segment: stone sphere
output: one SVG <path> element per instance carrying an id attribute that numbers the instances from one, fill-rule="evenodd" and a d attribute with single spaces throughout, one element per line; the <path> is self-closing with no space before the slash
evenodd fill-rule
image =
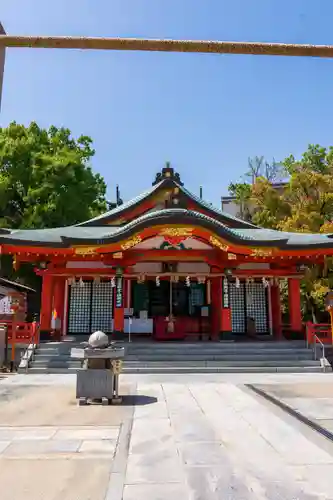
<path id="1" fill-rule="evenodd" d="M 88 342 L 89 346 L 93 348 L 103 348 L 108 346 L 109 342 L 108 336 L 103 332 L 101 331 L 97 331 L 93 333 L 89 336 Z"/>

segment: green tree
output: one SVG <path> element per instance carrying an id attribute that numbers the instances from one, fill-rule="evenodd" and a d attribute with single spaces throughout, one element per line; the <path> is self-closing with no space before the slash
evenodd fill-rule
<path id="1" fill-rule="evenodd" d="M 43 129 L 33 122 L 27 127 L 13 122 L 6 128 L 0 128 L 0 227 L 23 228 L 36 228 L 55 227 L 74 224 L 88 219 L 106 210 L 107 205 L 105 198 L 106 186 L 102 177 L 91 170 L 90 161 L 94 154 L 91 138 L 84 136 L 74 139 L 68 129 L 52 126 L 48 129 Z"/>
<path id="2" fill-rule="evenodd" d="M 249 209 L 250 219 L 254 224 L 264 227 L 291 232 L 326 233 L 333 233 L 333 148 L 326 149 L 318 145 L 309 145 L 307 150 L 298 161 L 292 156 L 286 158 L 282 164 L 287 180 L 283 186 L 276 186 L 265 174 L 252 177 L 253 181 L 244 188 L 242 183 L 231 185 L 232 192 L 236 194 L 236 201 L 240 206 L 245 203 L 240 194 L 246 192 L 246 202 Z M 324 298 L 328 290 L 333 287 L 333 268 L 332 259 L 326 259 L 325 263 L 313 265 L 308 268 L 302 283 L 302 292 L 304 313 L 306 317 L 319 318 L 324 310 Z"/>
<path id="3" fill-rule="evenodd" d="M 107 203 L 105 198 L 106 186 L 102 177 L 91 170 L 90 161 L 95 154 L 91 138 L 84 136 L 74 139 L 68 129 L 52 126 L 48 129 L 43 129 L 33 122 L 27 127 L 14 122 L 5 128 L 0 128 L 0 227 L 13 228 L 45 228 L 60 227 L 82 222 L 101 213 L 107 209 Z M 39 284 L 31 265 L 25 264 L 17 272 L 13 272 L 9 256 L 1 256 L 1 274 L 18 279 L 38 288 Z"/>
<path id="4" fill-rule="evenodd" d="M 273 227 L 274 225 L 270 212 L 266 208 L 267 203 L 271 204 L 272 213 L 278 209 L 272 206 L 278 202 L 272 183 L 280 181 L 285 175 L 285 171 L 283 165 L 273 159 L 272 163 L 268 163 L 263 156 L 256 156 L 253 158 L 248 158 L 248 168 L 240 182 L 230 184 L 228 188 L 230 195 L 235 197 L 236 202 L 239 207 L 239 216 L 245 220 L 253 222 L 263 227 Z M 269 192 L 265 192 L 268 188 Z"/>

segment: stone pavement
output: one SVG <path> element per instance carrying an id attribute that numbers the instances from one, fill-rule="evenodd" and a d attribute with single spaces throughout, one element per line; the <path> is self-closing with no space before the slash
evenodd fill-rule
<path id="1" fill-rule="evenodd" d="M 172 498 L 186 500 L 333 500 L 333 444 L 251 391 L 243 384 L 255 382 L 275 390 L 291 391 L 291 385 L 307 387 L 311 383 L 327 395 L 333 382 L 333 374 L 293 375 L 279 374 L 254 376 L 242 374 L 242 377 L 221 375 L 212 377 L 199 376 L 175 377 L 123 376 L 123 392 L 131 394 L 120 407 L 77 407 L 74 398 L 74 378 L 69 376 L 13 376 L 0 381 L 0 500 L 11 500 L 164 500 Z"/>
<path id="2" fill-rule="evenodd" d="M 333 440 L 333 384 L 322 384 L 311 382 L 313 383 L 281 384 L 275 386 L 270 384 L 255 384 L 254 387 L 264 392 L 276 400 L 281 402 L 299 414 L 305 417 L 322 428 L 330 434 Z"/>

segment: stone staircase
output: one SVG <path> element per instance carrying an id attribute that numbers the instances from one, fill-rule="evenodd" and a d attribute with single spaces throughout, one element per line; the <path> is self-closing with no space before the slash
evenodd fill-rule
<path id="1" fill-rule="evenodd" d="M 320 361 L 314 361 L 312 350 L 306 348 L 305 343 L 301 341 L 268 342 L 199 342 L 195 343 L 175 342 L 156 343 L 150 342 L 140 342 L 124 343 L 125 349 L 124 373 L 213 373 L 222 372 L 226 373 L 249 372 L 322 372 Z M 81 362 L 70 358 L 71 347 L 77 347 L 84 339 L 79 337 L 60 342 L 49 342 L 41 343 L 29 368 L 29 373 L 75 373 L 81 366 Z"/>

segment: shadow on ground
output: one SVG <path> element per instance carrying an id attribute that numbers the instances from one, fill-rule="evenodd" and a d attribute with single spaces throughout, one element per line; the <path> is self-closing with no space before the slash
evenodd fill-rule
<path id="1" fill-rule="evenodd" d="M 158 398 L 149 396 L 141 395 L 126 395 L 122 396 L 122 406 L 143 406 L 151 404 L 157 403 L 157 399 Z"/>

